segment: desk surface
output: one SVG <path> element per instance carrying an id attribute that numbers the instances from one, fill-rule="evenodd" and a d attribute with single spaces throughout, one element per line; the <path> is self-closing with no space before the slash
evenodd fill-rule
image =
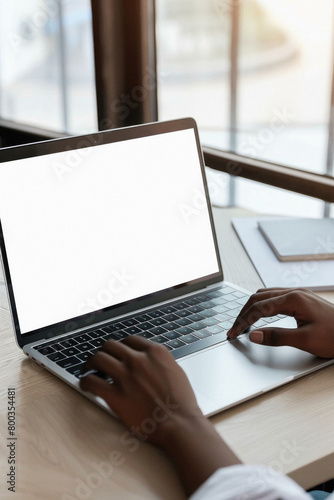
<path id="1" fill-rule="evenodd" d="M 52 375 L 27 359 L 17 347 L 14 341 L 3 285 L 0 284 L 0 328 L 2 349 L 0 378 L 1 404 L 0 423 L 1 427 L 0 498 L 12 498 L 7 490 L 6 475 L 9 471 L 7 460 L 10 451 L 7 438 L 7 388 L 16 389 L 16 451 L 17 455 L 16 480 L 16 499 L 33 500 L 68 500 L 90 498 L 96 500 L 119 499 L 185 499 L 177 477 L 170 463 L 160 451 L 143 442 L 135 451 L 129 443 L 122 442 L 123 426 L 105 412 Z M 243 462 L 268 464 L 292 477 L 306 488 L 334 477 L 334 434 L 331 430 L 334 411 L 334 365 L 215 416 L 212 421 L 220 433 Z M 225 278 L 252 291 L 262 286 L 261 281 L 249 260 L 230 224 L 230 216 L 247 215 L 242 209 L 214 209 L 214 213 Z M 334 302 L 334 292 L 321 294 Z"/>

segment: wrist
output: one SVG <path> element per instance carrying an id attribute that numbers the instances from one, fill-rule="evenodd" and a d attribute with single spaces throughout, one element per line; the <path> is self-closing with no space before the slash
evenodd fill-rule
<path id="1" fill-rule="evenodd" d="M 178 448 L 185 445 L 189 440 L 193 440 L 196 437 L 200 436 L 204 439 L 204 436 L 209 436 L 214 439 L 222 440 L 208 419 L 199 410 L 193 412 L 184 414 L 180 413 L 176 413 L 169 418 L 164 424 L 161 434 L 161 438 L 159 443 L 160 447 L 164 449 L 167 454 L 172 455 L 176 452 Z"/>
<path id="2" fill-rule="evenodd" d="M 182 414 L 175 414 L 165 423 L 160 435 L 159 444 L 174 465 L 183 484 L 186 494 L 190 495 L 216 471 L 220 468 L 241 463 L 238 458 L 223 440 L 217 432 L 209 420 L 199 411 L 197 412 Z"/>

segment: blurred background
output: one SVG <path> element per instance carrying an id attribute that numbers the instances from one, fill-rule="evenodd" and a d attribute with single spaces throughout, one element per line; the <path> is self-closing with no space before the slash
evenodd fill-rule
<path id="1" fill-rule="evenodd" d="M 190 116 L 197 120 L 203 144 L 250 157 L 333 176 L 333 160 L 328 157 L 333 61 L 333 2 L 328 0 L 191 0 L 156 0 L 156 23 L 159 120 Z M 91 11 L 90 0 L 0 0 L 0 118 L 64 133 L 79 134 L 97 130 L 97 124 Z M 324 202 L 238 178 L 234 187 L 234 203 L 256 211 L 294 215 L 322 216 Z M 213 204 L 224 206 L 232 202 L 229 176 L 207 169 Z M 231 86 L 231 46 L 233 40 L 235 53 L 234 79 Z"/>

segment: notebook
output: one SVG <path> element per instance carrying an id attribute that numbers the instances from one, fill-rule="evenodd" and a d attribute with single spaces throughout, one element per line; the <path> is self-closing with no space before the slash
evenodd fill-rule
<path id="1" fill-rule="evenodd" d="M 80 392 L 79 374 L 87 358 L 98 350 L 103 342 L 111 338 L 120 340 L 129 335 L 139 335 L 165 345 L 186 373 L 204 413 L 210 415 L 260 394 L 332 362 L 318 359 L 308 354 L 286 347 L 274 349 L 250 344 L 246 334 L 233 341 L 226 341 L 226 334 L 250 293 L 224 281 L 212 217 L 202 155 L 196 125 L 193 119 L 187 118 L 8 148 L 0 150 L 0 214 L 1 224 L 0 241 L 3 266 L 16 340 L 25 354 Z M 291 318 L 274 317 L 261 319 L 258 324 L 295 325 Z M 83 394 L 110 412 L 103 400 L 87 393 Z"/>
<path id="2" fill-rule="evenodd" d="M 285 219 L 265 220 L 259 221 L 258 225 L 259 229 L 278 259 L 282 261 L 323 260 L 334 259 L 334 220 L 329 218 L 318 219 L 306 218 L 283 218 Z"/>

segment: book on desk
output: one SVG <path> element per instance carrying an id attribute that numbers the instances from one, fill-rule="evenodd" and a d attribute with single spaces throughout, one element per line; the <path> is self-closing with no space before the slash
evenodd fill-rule
<path id="1" fill-rule="evenodd" d="M 312 219 L 298 219 L 258 216 L 259 217 L 236 218 L 232 219 L 232 224 L 237 234 L 263 282 L 266 287 L 306 287 L 315 291 L 334 290 L 334 224 L 332 219 Z M 273 248 L 273 244 L 268 243 L 269 236 L 263 236 L 263 227 L 271 235 L 279 248 L 280 252 L 288 250 L 289 257 L 280 260 Z M 294 245 L 289 241 L 294 227 L 294 233 L 300 233 L 299 243 Z M 300 241 L 309 242 L 302 248 Z M 279 227 L 280 232 L 279 239 L 275 233 Z M 298 242 L 298 238 L 294 238 L 294 242 Z M 320 221 L 330 221 L 324 223 Z"/>

